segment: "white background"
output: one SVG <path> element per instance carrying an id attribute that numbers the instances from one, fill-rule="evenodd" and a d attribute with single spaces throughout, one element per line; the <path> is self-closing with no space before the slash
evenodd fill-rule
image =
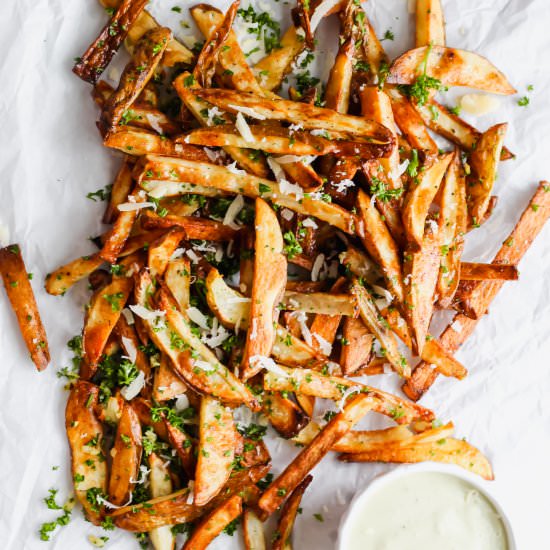
<path id="1" fill-rule="evenodd" d="M 3 290 L 0 294 L 0 540 L 3 549 L 85 548 L 87 534 L 106 534 L 82 520 L 80 513 L 48 543 L 40 542 L 36 532 L 43 521 L 51 521 L 57 514 L 46 509 L 42 501 L 49 487 L 59 488 L 62 498 L 68 494 L 70 477 L 63 419 L 66 396 L 55 371 L 70 362 L 65 342 L 82 328 L 82 306 L 88 298 L 85 282 L 63 297 L 50 297 L 41 289 L 44 276 L 58 265 L 94 249 L 86 238 L 104 230 L 99 221 L 105 205 L 89 201 L 85 195 L 111 182 L 119 160 L 102 146 L 95 125 L 98 113 L 90 97 L 90 87 L 71 74 L 72 58 L 81 54 L 107 19 L 95 0 L 1 0 L 0 9 L 0 222 L 9 228 L 13 241 L 21 244 L 49 338 L 53 361 L 48 371 L 38 374 L 29 360 Z M 465 381 L 439 380 L 424 400 L 443 420 L 454 419 L 459 437 L 465 436 L 491 458 L 497 479 L 493 484 L 513 522 L 520 550 L 549 548 L 548 517 L 550 435 L 550 278 L 550 227 L 546 227 L 520 266 L 521 281 L 507 284 L 472 337 L 458 355 L 472 373 Z M 550 79 L 550 9 L 546 0 L 451 0 L 444 1 L 449 45 L 479 52 L 490 58 L 525 96 L 527 84 L 534 85 L 529 108 L 517 107 L 518 96 L 502 99 L 499 112 L 470 120 L 482 130 L 497 122 L 510 121 L 507 144 L 519 157 L 501 165 L 496 191 L 500 198 L 496 213 L 468 244 L 467 256 L 489 261 L 523 209 L 538 180 L 549 177 Z M 332 548 L 344 505 L 357 489 L 387 466 L 341 464 L 329 456 L 314 471 L 314 480 L 306 494 L 294 534 L 295 548 Z M 391 26 L 397 40 L 384 43 L 392 58 L 412 46 L 414 27 L 405 0 L 370 0 L 366 8 L 380 36 Z M 184 2 L 154 0 L 152 11 L 181 35 L 191 33 L 178 26 L 179 19 L 189 19 Z M 296 451 L 288 443 L 270 438 L 277 473 Z M 334 22 L 321 25 L 318 35 L 323 49 L 335 42 Z M 110 548 L 137 548 L 130 534 L 111 535 Z M 391 388 L 398 387 L 392 375 L 371 378 L 370 383 Z M 218 538 L 213 548 L 236 548 L 238 536 Z M 318 70 L 326 76 L 332 56 L 321 55 L 326 64 Z M 181 16 L 169 11 L 174 4 L 185 7 Z M 464 92 L 455 90 L 444 99 L 453 106 L 452 97 Z M 318 523 L 311 514 L 321 512 L 325 523 Z M 286 6 L 272 2 L 275 11 Z"/>

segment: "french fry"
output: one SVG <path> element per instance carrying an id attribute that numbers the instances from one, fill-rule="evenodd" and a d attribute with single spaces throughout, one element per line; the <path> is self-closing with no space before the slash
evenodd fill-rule
<path id="1" fill-rule="evenodd" d="M 150 470 L 149 478 L 150 486 L 150 490 L 152 498 L 162 497 L 171 494 L 173 490 L 172 482 L 169 474 L 169 470 L 164 461 L 156 453 L 151 453 L 148 458 Z M 174 550 L 176 541 L 175 535 L 172 531 L 172 526 L 166 525 L 152 530 L 148 533 L 154 550 Z"/>
<path id="2" fill-rule="evenodd" d="M 190 305 L 190 294 L 191 270 L 190 261 L 185 258 L 179 258 L 177 259 L 169 260 L 164 275 L 164 279 L 167 286 L 178 304 L 181 312 L 185 311 Z"/>
<path id="3" fill-rule="evenodd" d="M 386 82 L 390 84 L 412 85 L 418 74 L 418 67 L 426 61 L 426 73 L 430 76 L 439 80 L 446 86 L 465 86 L 497 94 L 511 95 L 516 92 L 504 75 L 485 58 L 472 52 L 435 45 L 417 47 L 408 51 L 393 61 Z"/>
<path id="4" fill-rule="evenodd" d="M 266 550 L 265 535 L 264 535 L 262 522 L 253 510 L 249 508 L 245 508 L 243 515 L 243 530 L 245 549 L 248 550 Z"/>
<path id="5" fill-rule="evenodd" d="M 84 360 L 81 366 L 80 377 L 85 380 L 91 379 L 95 373 L 107 342 L 121 315 L 123 309 L 129 297 L 133 287 L 133 279 L 124 277 L 115 277 L 111 283 L 95 292 L 86 313 L 83 331 L 83 356 Z"/>
<path id="6" fill-rule="evenodd" d="M 302 409 L 296 405 L 293 401 L 276 392 L 270 392 L 264 396 L 262 410 L 277 432 L 286 439 L 290 439 L 296 435 L 309 421 L 309 419 Z"/>
<path id="7" fill-rule="evenodd" d="M 355 317 L 357 315 L 357 311 L 348 294 L 316 293 L 302 293 L 286 290 L 280 303 L 282 309 L 296 311 L 303 311 L 307 313 L 323 314 L 329 316 L 342 315 Z"/>
<path id="8" fill-rule="evenodd" d="M 103 507 L 95 495 L 106 496 L 107 484 L 107 464 L 103 457 L 102 451 L 103 427 L 93 412 L 98 402 L 99 388 L 91 383 L 79 380 L 72 387 L 66 407 L 65 414 L 65 425 L 71 452 L 72 475 L 76 497 L 83 507 L 87 518 L 96 525 L 100 523 L 103 512 Z"/>
<path id="9" fill-rule="evenodd" d="M 128 503 L 134 486 L 139 477 L 139 472 L 142 450 L 142 434 L 139 419 L 129 403 L 125 403 L 118 425 L 113 448 L 111 469 L 109 483 L 109 501 L 118 506 Z"/>
<path id="10" fill-rule="evenodd" d="M 299 508 L 303 494 L 313 479 L 312 475 L 308 475 L 304 479 L 294 490 L 283 506 L 275 534 L 272 546 L 272 550 L 291 550 L 292 547 L 290 541 L 292 535 L 292 531 L 296 517 L 299 512 Z"/>
<path id="11" fill-rule="evenodd" d="M 445 33 L 445 24 L 443 12 L 441 4 L 441 0 L 416 0 L 416 48 L 432 45 L 435 46 L 445 46 L 446 42 Z"/>
<path id="12" fill-rule="evenodd" d="M 350 375 L 368 364 L 372 356 L 372 346 L 374 338 L 361 319 L 356 319 L 349 317 L 344 320 L 342 331 L 342 345 L 340 359 L 340 363 L 342 370 L 345 375 Z"/>
<path id="13" fill-rule="evenodd" d="M 142 397 L 137 397 L 132 400 L 132 406 L 139 418 L 140 422 L 143 426 L 151 427 L 158 436 L 164 441 L 168 441 L 168 434 L 166 428 L 162 419 L 153 420 L 151 409 L 151 403 Z"/>
<path id="14" fill-rule="evenodd" d="M 160 402 L 167 401 L 173 399 L 187 391 L 188 387 L 175 373 L 171 367 L 168 358 L 163 353 L 161 356 L 160 365 L 155 369 L 152 392 L 152 397 L 155 401 Z"/>
<path id="15" fill-rule="evenodd" d="M 286 284 L 287 261 L 283 253 L 283 239 L 280 227 L 275 214 L 265 201 L 258 197 L 256 204 L 255 224 L 256 232 L 254 266 L 254 272 L 247 337 L 241 364 L 241 379 L 247 380 L 262 369 L 260 357 L 270 357 L 275 337 L 275 329 L 274 325 L 277 321 L 276 308 Z"/>
<path id="16" fill-rule="evenodd" d="M 132 170 L 134 163 L 134 159 L 127 155 L 125 155 L 121 166 L 112 185 L 108 204 L 103 217 L 103 222 L 107 224 L 112 224 L 119 215 L 118 205 L 126 201 L 128 196 L 130 193 L 133 186 Z"/>
<path id="17" fill-rule="evenodd" d="M 512 280 L 518 280 L 519 274 L 517 267 L 513 265 L 488 264 L 463 262 L 461 264 L 460 279 L 464 281 L 474 281 L 499 280 L 503 281 Z"/>
<path id="18" fill-rule="evenodd" d="M 197 506 L 203 506 L 218 494 L 229 478 L 231 472 L 236 442 L 236 430 L 231 412 L 220 404 L 216 399 L 205 396 L 201 398 L 199 432 L 200 436 L 195 478 L 195 486 L 194 501 Z"/>
<path id="19" fill-rule="evenodd" d="M 50 361 L 50 356 L 46 333 L 42 323 L 30 281 L 32 275 L 28 274 L 22 257 L 19 245 L 13 244 L 0 249 L 0 272 L 9 301 L 17 318 L 21 334 L 34 364 L 39 371 L 45 370 Z"/>
<path id="20" fill-rule="evenodd" d="M 189 539 L 185 543 L 181 550 L 205 550 L 209 545 L 223 530 L 228 524 L 239 516 L 242 512 L 242 498 L 238 495 L 234 495 L 214 510 L 197 525 Z"/>
<path id="21" fill-rule="evenodd" d="M 74 73 L 85 81 L 95 84 L 117 51 L 127 35 L 132 25 L 141 14 L 147 2 L 146 0 L 122 0 L 119 7 L 113 14 L 108 24 L 104 27 L 95 41 L 91 44 L 83 55 L 77 60 L 73 70 Z"/>
<path id="22" fill-rule="evenodd" d="M 135 329 L 131 326 L 123 315 L 121 315 L 118 320 L 114 329 L 114 333 L 117 337 L 121 346 L 129 358 L 135 355 L 133 362 L 139 370 L 143 372 L 147 381 L 150 376 L 151 370 L 148 358 L 140 347 L 140 343 L 137 335 Z"/>
<path id="23" fill-rule="evenodd" d="M 270 465 L 262 465 L 238 472 L 231 476 L 223 492 L 216 497 L 204 507 L 199 507 L 195 504 L 189 502 L 189 489 L 185 488 L 164 497 L 159 497 L 148 502 L 124 507 L 114 511 L 111 515 L 116 526 L 134 532 L 148 531 L 159 526 L 190 522 L 209 512 L 233 495 L 238 494 L 245 503 L 254 502 L 259 492 L 255 484 L 263 478 L 270 469 Z"/>
<path id="24" fill-rule="evenodd" d="M 341 439 L 373 406 L 373 398 L 363 393 L 352 398 L 345 408 L 332 419 L 314 439 L 309 446 L 303 449 L 300 453 L 287 467 L 282 474 L 275 479 L 264 492 L 258 503 L 259 508 L 268 515 L 272 514 L 292 491 L 302 482 L 313 468 L 326 454 L 337 440 Z"/>
<path id="25" fill-rule="evenodd" d="M 167 268 L 170 258 L 177 248 L 182 240 L 186 238 L 186 231 L 183 229 L 179 229 L 173 228 L 151 244 L 148 250 L 148 266 L 152 277 L 158 277 L 163 275 Z"/>
<path id="26" fill-rule="evenodd" d="M 162 416 L 167 435 L 167 439 L 175 450 L 185 472 L 189 478 L 194 480 L 197 460 L 194 453 L 195 446 L 193 444 L 193 440 L 184 432 L 171 424 L 163 413 Z"/>
<path id="27" fill-rule="evenodd" d="M 350 39 L 341 44 L 329 76 L 325 93 L 325 106 L 340 113 L 347 113 L 349 106 L 355 49 L 354 41 Z"/>

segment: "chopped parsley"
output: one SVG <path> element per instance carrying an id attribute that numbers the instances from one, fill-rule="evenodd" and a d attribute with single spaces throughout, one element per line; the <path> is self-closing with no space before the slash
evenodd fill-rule
<path id="1" fill-rule="evenodd" d="M 370 189 L 371 195 L 375 197 L 382 202 L 386 203 L 395 198 L 399 198 L 403 192 L 403 188 L 389 189 L 387 184 L 378 178 L 372 176 L 372 182 L 370 185 Z"/>
<path id="2" fill-rule="evenodd" d="M 102 201 L 106 201 L 110 199 L 112 184 L 110 184 L 94 192 L 87 193 L 86 197 L 91 200 L 95 202 Z"/>
<path id="3" fill-rule="evenodd" d="M 116 292 L 118 293 L 108 294 L 104 294 L 103 297 L 111 306 L 111 308 L 113 312 L 117 312 L 121 310 L 120 303 L 120 299 L 121 301 L 124 297 L 124 296 L 123 292 Z"/>
<path id="4" fill-rule="evenodd" d="M 287 231 L 283 236 L 285 243 L 284 250 L 288 258 L 288 259 L 292 259 L 303 252 L 303 248 L 298 241 L 295 234 L 291 231 Z"/>
<path id="5" fill-rule="evenodd" d="M 281 47 L 280 38 L 280 25 L 277 21 L 273 20 L 267 12 L 258 13 L 251 5 L 244 9 L 238 9 L 237 14 L 247 23 L 255 25 L 248 28 L 247 31 L 248 33 L 256 36 L 258 40 L 263 40 L 264 46 L 266 53 L 270 53 L 273 49 Z"/>
<path id="6" fill-rule="evenodd" d="M 530 102 L 530 99 L 526 96 L 524 96 L 520 98 L 517 103 L 519 106 L 524 107 L 528 106 Z"/>

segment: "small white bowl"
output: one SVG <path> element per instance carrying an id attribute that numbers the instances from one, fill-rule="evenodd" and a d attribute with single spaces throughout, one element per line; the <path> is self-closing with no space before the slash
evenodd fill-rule
<path id="1" fill-rule="evenodd" d="M 358 505 L 366 501 L 381 487 L 399 478 L 415 473 L 443 473 L 452 475 L 469 483 L 488 499 L 499 515 L 504 526 L 507 537 L 508 550 L 518 550 L 510 521 L 498 501 L 491 487 L 491 482 L 469 472 L 457 466 L 433 462 L 422 462 L 424 463 L 402 465 L 397 467 L 389 472 L 381 474 L 369 482 L 363 489 L 358 491 L 350 503 L 340 522 L 338 539 L 336 546 L 336 550 L 347 550 L 344 544 L 351 517 Z"/>

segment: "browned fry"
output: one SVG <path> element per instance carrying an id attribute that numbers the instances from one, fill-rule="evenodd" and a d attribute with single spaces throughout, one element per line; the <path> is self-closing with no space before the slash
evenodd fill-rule
<path id="1" fill-rule="evenodd" d="M 113 504 L 120 506 L 128 503 L 134 486 L 139 477 L 139 472 L 142 450 L 142 437 L 140 421 L 130 404 L 126 403 L 123 407 L 114 442 L 112 457 L 112 461 L 109 484 L 109 499 Z"/>
<path id="2" fill-rule="evenodd" d="M 402 269 L 399 248 L 390 233 L 380 214 L 367 194 L 360 190 L 357 197 L 357 202 L 361 219 L 357 232 L 370 256 L 377 262 L 382 271 L 389 291 L 394 295 L 398 302 L 403 302 L 404 294 L 402 280 Z"/>
<path id="3" fill-rule="evenodd" d="M 425 125 L 422 119 L 410 101 L 396 89 L 391 89 L 387 91 L 391 101 L 394 118 L 397 125 L 412 148 L 422 151 L 427 155 L 435 155 L 438 151 L 437 145 L 429 134 Z"/>
<path id="4" fill-rule="evenodd" d="M 125 241 L 124 246 L 120 253 L 118 254 L 118 258 L 124 258 L 137 252 L 143 249 L 147 249 L 149 245 L 164 234 L 166 230 L 162 230 L 154 230 L 144 231 L 130 237 Z"/>
<path id="5" fill-rule="evenodd" d="M 416 355 L 421 355 L 425 342 L 433 312 L 434 296 L 440 268 L 441 249 L 438 236 L 428 233 L 417 251 L 410 249 L 406 252 L 404 264 L 405 298 L 403 310 L 410 329 L 412 349 Z"/>
<path id="6" fill-rule="evenodd" d="M 286 310 L 303 311 L 307 313 L 311 313 L 322 314 L 332 316 L 336 315 L 357 316 L 356 307 L 352 302 L 348 293 L 328 293 L 320 292 L 302 293 L 286 290 L 281 301 L 281 308 Z"/>
<path id="7" fill-rule="evenodd" d="M 286 550 L 291 548 L 290 541 L 295 520 L 298 513 L 303 494 L 313 479 L 312 475 L 308 475 L 304 479 L 294 490 L 283 506 L 280 515 L 272 546 L 272 550 Z"/>
<path id="8" fill-rule="evenodd" d="M 350 39 L 341 44 L 327 82 L 327 86 L 325 92 L 325 106 L 340 113 L 347 113 L 350 99 L 351 83 L 353 72 L 353 68 L 355 49 L 354 40 Z"/>
<path id="9" fill-rule="evenodd" d="M 95 373 L 107 342 L 121 315 L 121 311 L 125 306 L 133 287 L 133 279 L 124 277 L 115 277 L 111 283 L 95 292 L 91 299 L 89 307 L 86 312 L 83 333 L 83 361 L 81 367 L 80 376 L 85 380 L 91 379 Z"/>
<path id="10" fill-rule="evenodd" d="M 103 264 L 104 260 L 97 253 L 89 256 L 80 257 L 59 268 L 46 276 L 45 288 L 48 293 L 54 295 L 62 295 L 74 285 L 78 281 L 88 276 Z"/>
<path id="11" fill-rule="evenodd" d="M 245 550 L 266 550 L 265 536 L 263 530 L 263 526 L 262 522 L 253 510 L 249 508 L 245 508 L 243 515 L 243 533 Z"/>
<path id="12" fill-rule="evenodd" d="M 443 179 L 445 173 L 454 155 L 452 152 L 438 157 L 427 160 L 424 166 L 424 170 L 420 172 L 418 176 L 410 187 L 405 197 L 403 208 L 403 221 L 410 243 L 418 247 L 422 246 L 424 234 L 425 225 L 429 209 Z"/>
<path id="13" fill-rule="evenodd" d="M 343 411 L 337 414 L 321 431 L 307 447 L 303 449 L 300 453 L 287 467 L 282 474 L 273 481 L 265 491 L 258 502 L 259 508 L 269 515 L 277 509 L 285 499 L 304 479 L 328 452 L 335 442 L 342 438 L 367 412 L 373 408 L 373 398 L 365 394 L 360 394 L 352 398 L 345 407 Z"/>
<path id="14" fill-rule="evenodd" d="M 542 181 L 512 232 L 495 257 L 492 263 L 517 265 L 536 237 L 550 216 L 550 184 Z M 481 317 L 487 310 L 492 301 L 506 281 L 478 281 L 461 298 L 461 307 L 467 308 L 468 313 L 476 318 L 471 318 L 463 314 L 456 315 L 452 322 L 443 332 L 439 340 L 442 347 L 450 354 L 456 352 L 472 333 Z M 422 360 L 417 366 L 412 376 L 403 386 L 403 390 L 408 397 L 416 401 L 428 390 L 437 377 L 437 371 L 433 370 L 430 363 Z"/>
<path id="15" fill-rule="evenodd" d="M 178 247 L 181 241 L 186 238 L 186 231 L 182 229 L 173 228 L 153 242 L 148 249 L 148 266 L 152 277 L 158 277 L 163 275 L 167 267 L 172 255 Z"/>
<path id="16" fill-rule="evenodd" d="M 445 46 L 445 24 L 443 12 L 441 4 L 441 0 L 417 0 L 416 5 L 416 48 L 430 45 L 439 46 Z"/>
<path id="17" fill-rule="evenodd" d="M 512 280 L 518 280 L 519 276 L 519 272 L 516 266 L 512 265 L 485 264 L 481 263 L 474 263 L 462 262 L 461 264 L 460 279 L 466 281 L 503 280 L 501 281 Z"/>
<path id="18" fill-rule="evenodd" d="M 465 86 L 497 94 L 511 95 L 517 92 L 501 72 L 485 58 L 472 52 L 435 45 L 419 47 L 408 51 L 392 62 L 387 80 L 387 84 L 413 84 L 418 75 L 418 68 L 425 64 L 428 75 L 439 80 L 446 86 Z"/>
<path id="19" fill-rule="evenodd" d="M 112 224 L 119 215 L 118 206 L 120 204 L 126 202 L 127 198 L 130 193 L 133 186 L 132 169 L 133 169 L 134 161 L 130 156 L 124 154 L 124 159 L 112 185 L 108 204 L 103 217 L 103 223 L 108 224 Z"/>
<path id="20" fill-rule="evenodd" d="M 165 282 L 179 306 L 181 312 L 185 311 L 189 307 L 190 295 L 191 270 L 190 261 L 185 258 L 177 258 L 169 261 L 164 276 Z"/>
<path id="21" fill-rule="evenodd" d="M 152 392 L 152 397 L 156 402 L 161 402 L 173 399 L 182 394 L 186 393 L 188 387 L 176 374 L 171 367 L 168 359 L 163 353 L 160 360 L 160 364 L 155 370 Z"/>
<path id="22" fill-rule="evenodd" d="M 170 470 L 165 460 L 153 452 L 148 455 L 148 461 L 150 469 L 149 479 L 150 491 L 152 498 L 160 497 L 168 495 L 173 492 L 173 484 L 170 475 Z M 176 535 L 172 531 L 172 526 L 167 525 L 151 530 L 149 533 L 150 540 L 153 546 L 156 550 L 174 550 L 176 541 L 175 539 Z"/>
<path id="23" fill-rule="evenodd" d="M 132 25 L 141 14 L 148 0 L 122 0 L 121 4 L 113 15 L 108 23 L 102 30 L 99 35 L 73 67 L 73 72 L 85 81 L 95 84 L 115 54 L 126 37 Z"/>
<path id="24" fill-rule="evenodd" d="M 195 486 L 194 501 L 197 506 L 203 506 L 219 493 L 228 479 L 232 469 L 232 465 L 236 443 L 236 432 L 231 411 L 221 405 L 219 401 L 208 396 L 204 396 L 201 400 L 199 432 L 200 437 L 195 477 Z"/>
<path id="25" fill-rule="evenodd" d="M 406 444 L 414 436 L 409 426 L 403 425 L 399 425 L 388 428 L 379 430 L 363 431 L 354 430 L 349 432 L 340 440 L 334 445 L 333 450 L 337 452 L 349 453 L 371 452 L 387 445 L 397 445 Z M 438 438 L 452 435 L 452 429 L 445 431 L 451 433 L 441 433 L 441 427 L 430 431 L 438 431 Z"/>
<path id="26" fill-rule="evenodd" d="M 104 507 L 89 501 L 86 497 L 88 489 L 97 488 L 106 496 L 107 484 L 107 465 L 102 452 L 103 427 L 93 412 L 98 402 L 99 388 L 91 383 L 79 380 L 72 387 L 67 403 L 65 413 L 65 425 L 71 452 L 72 475 L 76 497 L 83 507 L 87 518 L 97 526 L 100 522 Z"/>
<path id="27" fill-rule="evenodd" d="M 151 403 L 147 400 L 141 397 L 137 397 L 132 400 L 132 406 L 139 418 L 140 422 L 143 426 L 151 427 L 158 436 L 164 441 L 168 441 L 168 434 L 165 426 L 162 420 L 153 420 L 151 412 Z"/>
<path id="28" fill-rule="evenodd" d="M 207 516 L 195 527 L 191 535 L 182 548 L 182 550 L 205 550 L 209 545 L 225 528 L 228 524 L 242 514 L 242 498 L 238 495 L 233 495 L 220 505 Z"/>
<path id="29" fill-rule="evenodd" d="M 103 269 L 95 269 L 88 277 L 89 288 L 94 291 L 100 288 L 105 286 L 111 282 L 112 278 L 112 274 Z"/>
<path id="30" fill-rule="evenodd" d="M 371 451 L 341 455 L 339 459 L 346 462 L 376 462 L 411 463 L 429 461 L 433 461 L 454 464 L 479 475 L 488 480 L 492 480 L 494 476 L 489 461 L 479 450 L 465 441 L 452 438 L 444 438 L 437 441 L 417 442 L 413 436 L 409 445 L 404 446 L 386 445 Z"/>
<path id="31" fill-rule="evenodd" d="M 5 289 L 13 310 L 17 318 L 21 334 L 32 359 L 37 369 L 41 371 L 47 367 L 50 361 L 49 347 L 45 330 L 42 323 L 30 281 L 32 274 L 28 274 L 21 254 L 20 245 L 13 244 L 0 249 L 0 274 L 3 280 Z"/>
<path id="32" fill-rule="evenodd" d="M 122 73 L 118 88 L 109 98 L 106 102 L 98 126 L 104 138 L 116 131 L 123 120 L 125 115 L 137 98 L 152 76 L 160 61 L 172 34 L 168 28 L 159 27 L 149 31 L 142 36 L 136 46 L 133 57 Z"/>
<path id="33" fill-rule="evenodd" d="M 372 346 L 374 338 L 361 319 L 356 319 L 349 317 L 344 320 L 342 331 L 342 343 L 340 359 L 340 364 L 344 374 L 350 375 L 368 364 L 372 356 Z"/>
<path id="34" fill-rule="evenodd" d="M 160 526 L 192 521 L 214 509 L 228 498 L 236 494 L 242 497 L 245 503 L 254 502 L 259 492 L 255 484 L 268 473 L 271 465 L 264 465 L 237 472 L 232 475 L 223 491 L 209 503 L 203 507 L 188 503 L 189 497 L 189 489 L 185 488 L 174 493 L 140 504 L 127 506 L 114 511 L 111 515 L 116 526 L 129 531 L 140 532 L 147 531 Z"/>
<path id="35" fill-rule="evenodd" d="M 189 479 L 194 479 L 197 460 L 194 453 L 195 448 L 193 444 L 193 441 L 190 436 L 170 423 L 163 413 L 161 413 L 166 430 L 169 442 L 176 451 L 185 472 Z"/>
<path id="36" fill-rule="evenodd" d="M 265 394 L 262 406 L 263 412 L 267 417 L 276 431 L 284 438 L 289 439 L 295 436 L 310 420 L 303 410 L 292 401 L 278 392 L 270 392 Z"/>
<path id="37" fill-rule="evenodd" d="M 129 325 L 124 315 L 121 315 L 118 320 L 113 332 L 117 337 L 121 346 L 124 350 L 126 355 L 130 358 L 135 352 L 135 359 L 133 362 L 139 370 L 144 373 L 146 380 L 149 380 L 151 369 L 147 356 L 140 348 L 140 342 L 133 326 Z"/>
<path id="38" fill-rule="evenodd" d="M 488 208 L 491 195 L 497 176 L 498 163 L 500 161 L 504 138 L 507 130 L 508 125 L 505 123 L 496 125 L 488 129 L 480 138 L 477 143 L 474 151 L 470 155 L 469 162 L 471 169 L 471 174 L 468 178 L 467 196 L 468 204 L 468 210 L 471 217 L 471 224 L 475 226 L 483 221 Z"/>
<path id="39" fill-rule="evenodd" d="M 262 439 L 257 440 L 257 441 L 246 437 L 242 437 L 238 433 L 239 441 L 237 445 L 236 454 L 239 454 L 239 462 L 242 467 L 247 468 L 251 468 L 255 466 L 269 463 L 271 459 L 268 449 Z"/>
<path id="40" fill-rule="evenodd" d="M 246 380 L 262 370 L 261 357 L 269 357 L 275 338 L 275 325 L 278 311 L 276 309 L 286 285 L 287 263 L 283 251 L 283 239 L 277 218 L 270 206 L 263 199 L 257 198 L 256 203 L 255 226 L 256 230 L 254 266 L 254 274 L 247 337 L 241 365 L 241 379 Z"/>

